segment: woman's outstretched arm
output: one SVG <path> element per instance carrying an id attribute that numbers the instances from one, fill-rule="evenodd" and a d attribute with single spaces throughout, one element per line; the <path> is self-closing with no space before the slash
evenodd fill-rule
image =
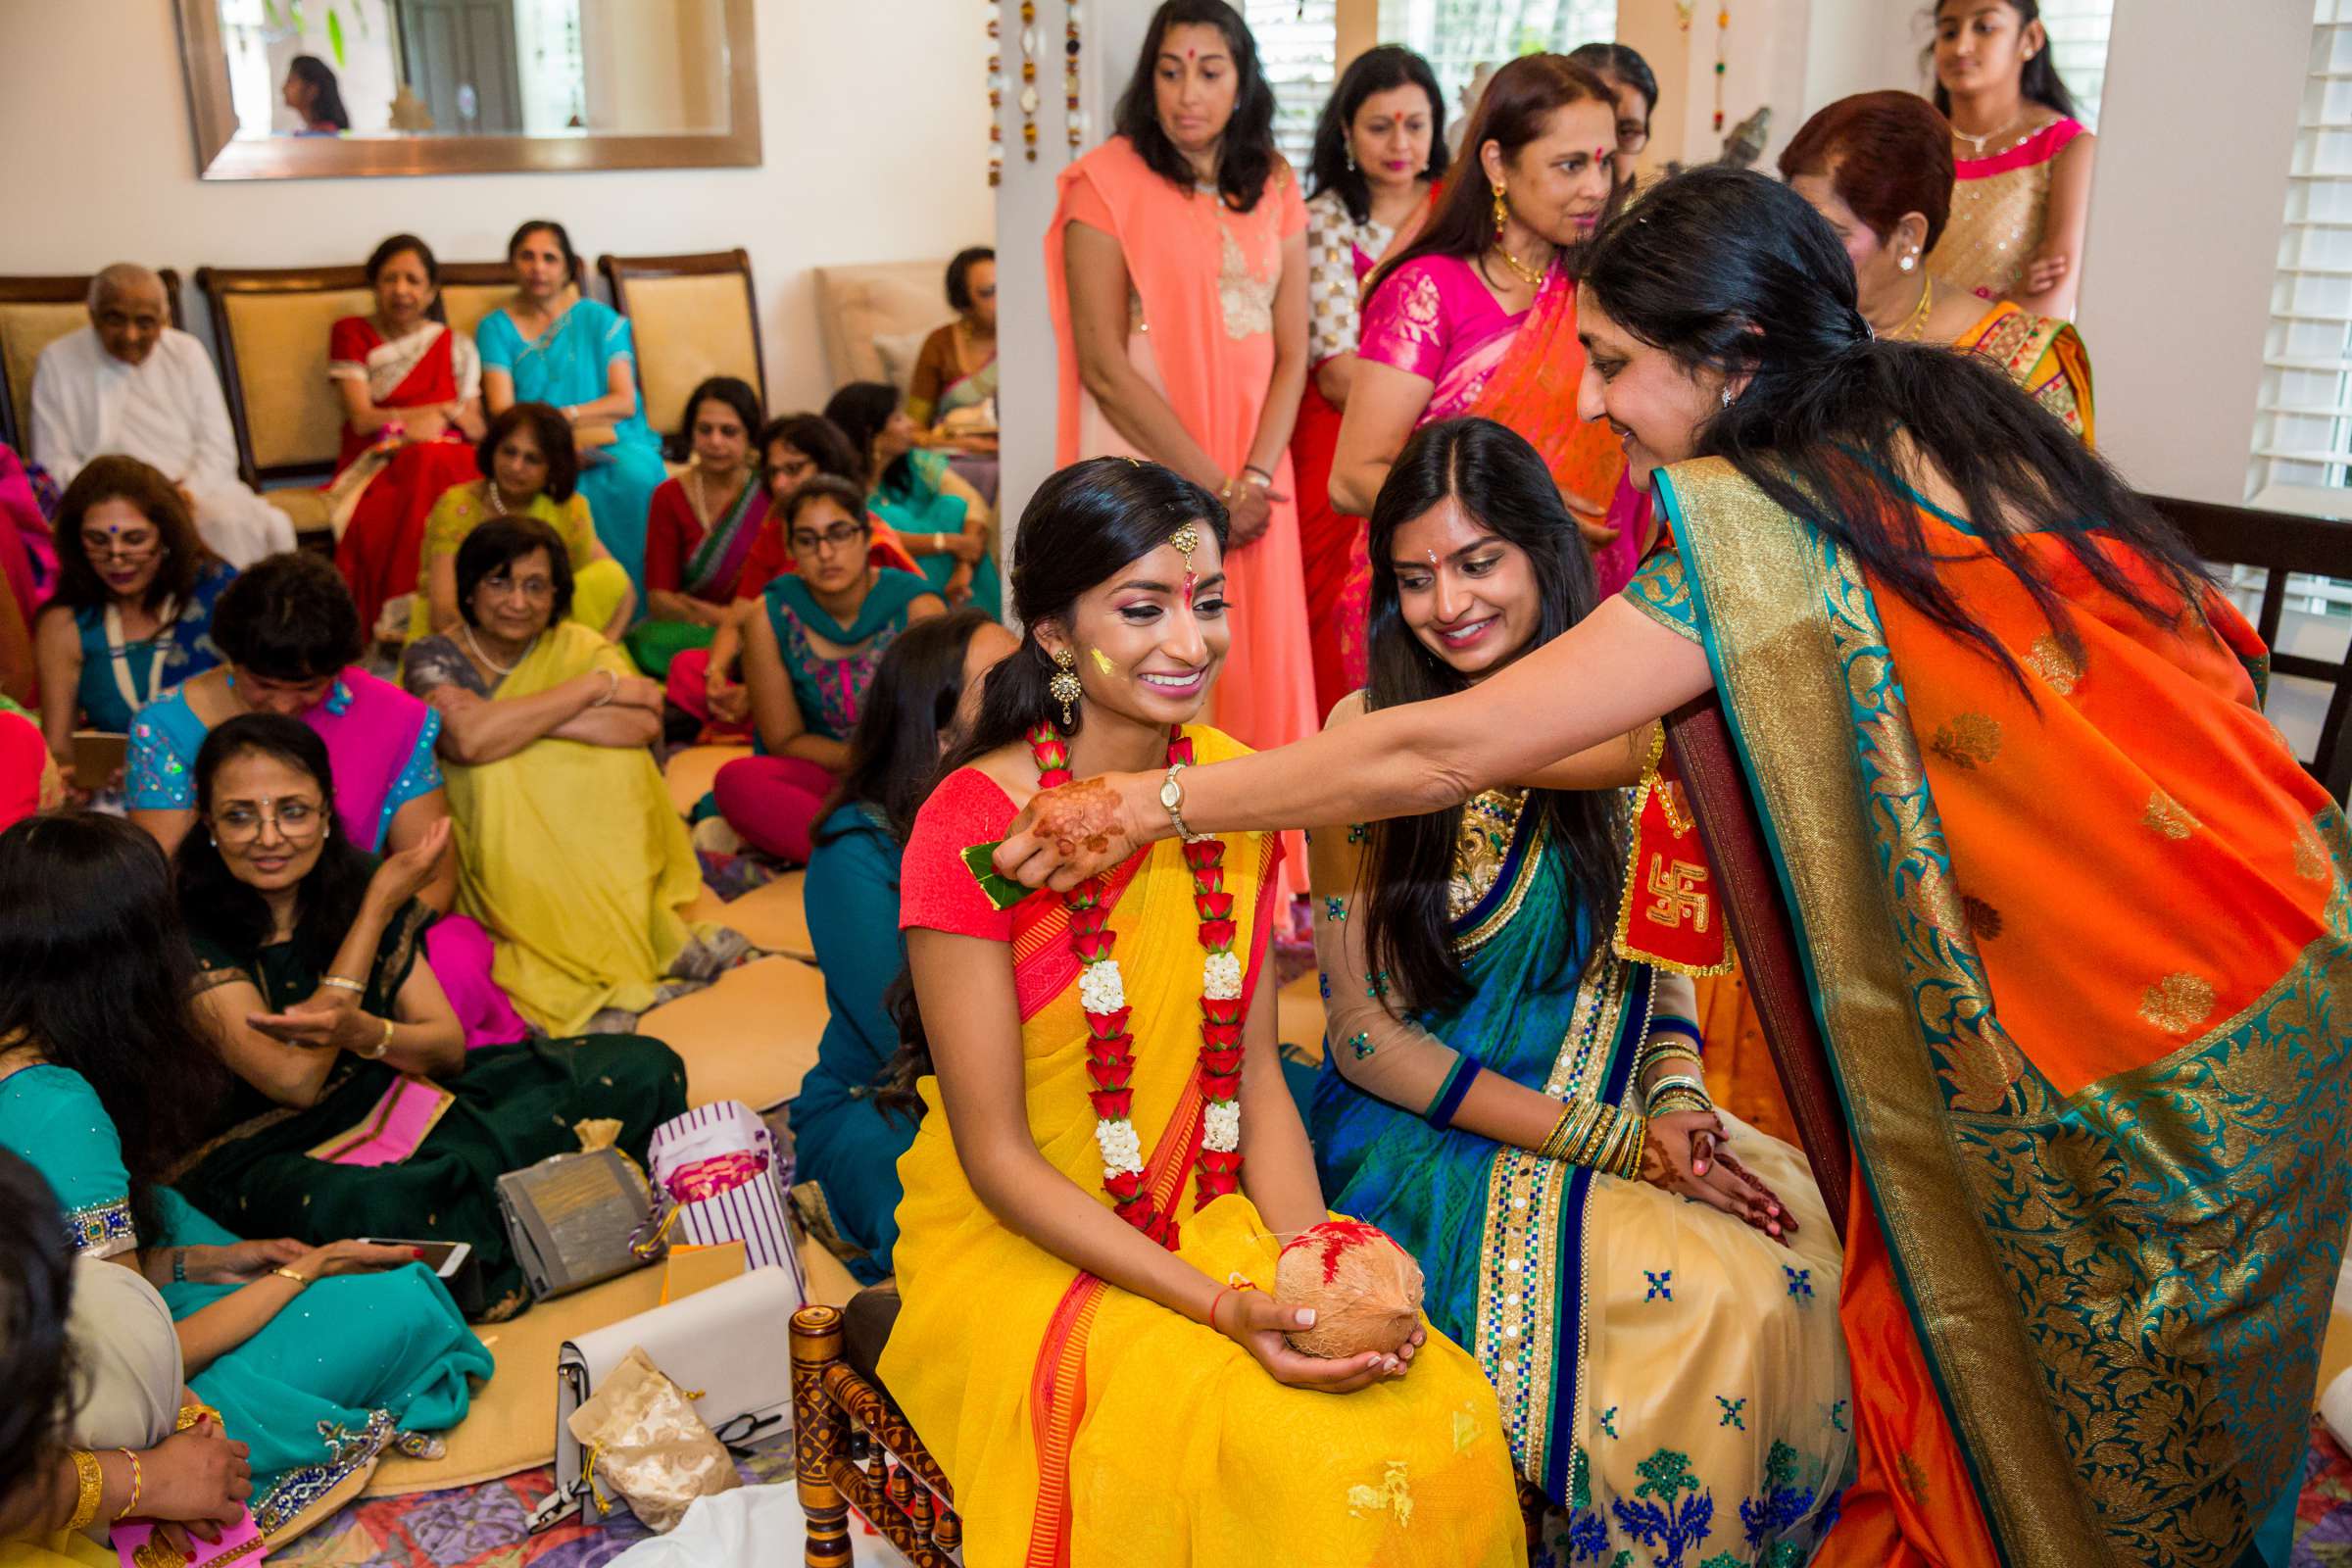
<path id="1" fill-rule="evenodd" d="M 1497 783 L 1538 775 L 1545 766 L 1634 730 L 1704 693 L 1713 679 L 1702 649 L 1621 600 L 1612 600 L 1571 630 L 1489 680 L 1456 695 L 1382 710 L 1292 745 L 1184 771 L 1182 781 L 1184 822 L 1194 833 L 1262 830 L 1417 814 L 1452 805 Z M 1022 812 L 995 858 L 1000 871 L 1028 885 L 1066 888 L 1176 829 L 1159 801 L 1161 774 L 1113 774 L 1039 794 Z"/>

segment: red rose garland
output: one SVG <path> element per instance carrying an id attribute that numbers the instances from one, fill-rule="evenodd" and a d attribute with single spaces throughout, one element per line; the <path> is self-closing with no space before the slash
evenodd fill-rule
<path id="1" fill-rule="evenodd" d="M 1103 879 L 1097 876 L 1064 895 L 1072 947 L 1081 963 L 1080 998 L 1089 1026 L 1088 1066 L 1105 1187 L 1121 1218 L 1173 1250 L 1177 1244 L 1178 1222 L 1160 1211 L 1145 1190 L 1143 1151 L 1132 1122 L 1133 1037 L 1126 1026 L 1130 1015 L 1102 899 Z M 1182 847 L 1193 877 L 1200 942 L 1204 949 L 1200 1070 L 1204 1098 L 1202 1145 L 1197 1179 L 1197 1206 L 1238 1189 L 1242 1159 L 1239 1145 L 1243 1011 L 1241 959 L 1234 952 L 1233 895 L 1222 888 L 1223 842 L 1213 838 Z M 1066 745 L 1050 724 L 1039 724 L 1028 734 L 1044 790 L 1070 783 Z M 1167 764 L 1192 763 L 1192 742 L 1172 727 Z"/>

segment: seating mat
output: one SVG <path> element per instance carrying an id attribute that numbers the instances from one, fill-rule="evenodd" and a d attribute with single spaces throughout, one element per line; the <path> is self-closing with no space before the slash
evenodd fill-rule
<path id="1" fill-rule="evenodd" d="M 813 962 L 814 955 L 804 899 L 806 872 L 795 870 L 786 873 L 732 900 L 722 900 L 707 883 L 699 899 L 685 910 L 685 918 L 691 922 L 713 921 L 741 932 L 757 949 Z"/>
<path id="2" fill-rule="evenodd" d="M 716 773 L 726 762 L 754 755 L 750 745 L 699 745 L 684 748 L 672 754 L 664 766 L 664 776 L 674 808 L 682 817 L 690 816 L 696 806 L 710 789 Z"/>
<path id="3" fill-rule="evenodd" d="M 767 1110 L 796 1095 L 803 1077 L 815 1062 L 817 1046 L 828 1016 L 822 978 L 816 968 L 792 957 L 760 958 L 723 973 L 716 983 L 642 1015 L 639 1032 L 669 1044 L 686 1064 L 689 1103 L 696 1105 L 736 1099 L 758 1110 Z"/>

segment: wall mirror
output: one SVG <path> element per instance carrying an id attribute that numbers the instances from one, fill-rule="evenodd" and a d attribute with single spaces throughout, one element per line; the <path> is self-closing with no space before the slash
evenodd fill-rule
<path id="1" fill-rule="evenodd" d="M 175 0 L 200 176 L 211 180 L 676 167 L 757 166 L 761 160 L 752 0 Z"/>

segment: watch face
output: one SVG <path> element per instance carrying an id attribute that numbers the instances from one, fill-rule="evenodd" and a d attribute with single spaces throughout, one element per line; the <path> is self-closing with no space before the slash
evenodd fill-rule
<path id="1" fill-rule="evenodd" d="M 1180 807 L 1182 800 L 1182 791 L 1179 783 L 1175 778 L 1171 777 L 1164 781 L 1159 796 L 1162 807 L 1174 813 Z"/>

